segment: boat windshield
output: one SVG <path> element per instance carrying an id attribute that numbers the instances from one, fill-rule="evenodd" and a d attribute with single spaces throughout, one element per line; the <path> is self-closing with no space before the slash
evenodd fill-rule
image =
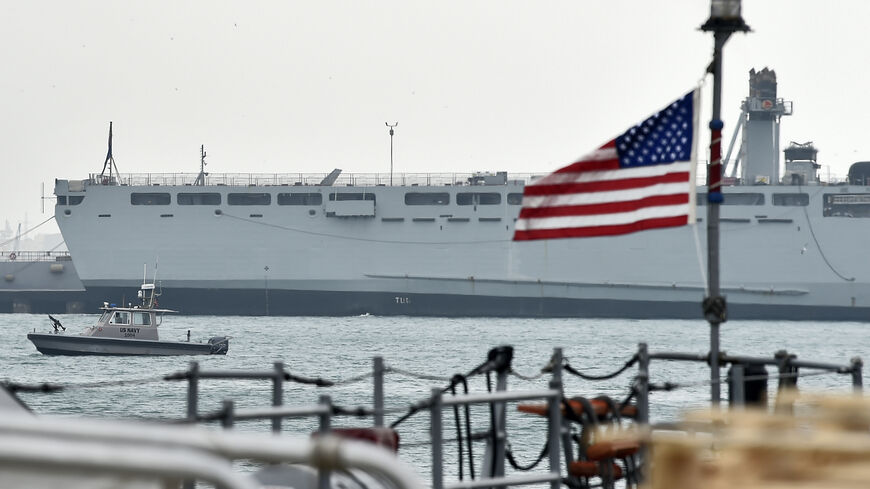
<path id="1" fill-rule="evenodd" d="M 147 326 L 151 324 L 150 313 L 146 312 L 133 312 L 133 324 L 138 325 L 143 325 Z"/>
<path id="2" fill-rule="evenodd" d="M 100 323 L 104 323 L 107 322 L 112 313 L 110 312 L 112 311 L 104 311 L 98 322 Z"/>
<path id="3" fill-rule="evenodd" d="M 130 324 L 130 313 L 125 311 L 116 311 L 113 320 L 113 324 Z"/>

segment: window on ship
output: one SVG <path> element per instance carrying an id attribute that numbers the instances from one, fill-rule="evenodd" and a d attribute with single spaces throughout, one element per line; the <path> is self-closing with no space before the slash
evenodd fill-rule
<path id="1" fill-rule="evenodd" d="M 823 209 L 823 216 L 830 217 L 870 218 L 870 194 L 823 194 L 823 200 L 824 204 Z"/>
<path id="2" fill-rule="evenodd" d="M 67 197 L 67 201 L 68 205 L 77 205 L 81 203 L 84 199 L 84 196 L 72 196 L 72 195 Z"/>
<path id="3" fill-rule="evenodd" d="M 511 193 L 507 194 L 507 203 L 510 205 L 520 205 L 522 204 L 523 194 L 521 193 Z"/>
<path id="4" fill-rule="evenodd" d="M 404 195 L 405 205 L 448 205 L 450 202 L 450 195 L 446 192 L 409 192 Z"/>
<path id="5" fill-rule="evenodd" d="M 169 205 L 171 202 L 171 198 L 169 193 L 131 193 L 131 205 Z"/>
<path id="6" fill-rule="evenodd" d="M 496 192 L 458 192 L 456 201 L 458 205 L 497 205 L 501 203 L 501 194 Z"/>
<path id="7" fill-rule="evenodd" d="M 221 205 L 221 193 L 177 193 L 177 203 L 180 205 Z"/>
<path id="8" fill-rule="evenodd" d="M 318 193 L 279 193 L 277 196 L 277 205 L 291 205 L 314 206 L 322 204 L 322 194 Z"/>
<path id="9" fill-rule="evenodd" d="M 360 200 L 375 201 L 375 194 L 371 193 L 353 192 L 355 193 L 347 192 L 341 193 L 329 193 L 329 201 L 347 201 Z"/>
<path id="10" fill-rule="evenodd" d="M 228 193 L 227 203 L 230 205 L 270 205 L 271 201 L 271 194 L 267 193 Z"/>
<path id="11" fill-rule="evenodd" d="M 809 206 L 809 195 L 805 193 L 773 193 L 773 206 Z"/>
<path id="12" fill-rule="evenodd" d="M 724 198 L 722 204 L 723 205 L 764 205 L 765 201 L 764 194 L 760 193 L 723 193 Z M 707 193 L 698 193 L 696 196 L 697 205 L 702 206 L 707 206 Z"/>
<path id="13" fill-rule="evenodd" d="M 144 312 L 133 312 L 133 325 L 143 325 L 147 326 L 150 325 L 150 313 Z"/>

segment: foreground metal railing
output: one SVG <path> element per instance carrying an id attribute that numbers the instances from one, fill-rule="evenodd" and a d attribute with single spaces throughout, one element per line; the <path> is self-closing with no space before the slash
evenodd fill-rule
<path id="1" fill-rule="evenodd" d="M 619 458 L 621 475 L 629 488 L 643 480 L 642 464 L 647 452 L 641 440 L 634 439 L 635 451 L 617 451 L 605 440 L 583 438 L 584 430 L 595 430 L 605 423 L 608 432 L 619 433 L 623 417 L 634 420 L 636 425 L 664 429 L 662 424 L 649 424 L 650 393 L 695 387 L 703 383 L 654 383 L 650 381 L 651 364 L 666 361 L 709 363 L 711 354 L 672 352 L 650 352 L 642 342 L 633 356 L 614 372 L 590 374 L 573 368 L 558 347 L 537 375 L 519 375 L 511 366 L 513 347 L 503 345 L 490 350 L 485 361 L 465 374 L 442 377 L 385 366 L 382 358 L 375 357 L 372 372 L 336 381 L 298 376 L 286 371 L 282 362 L 276 362 L 270 370 L 209 370 L 192 361 L 189 369 L 160 377 L 160 381 L 180 381 L 188 383 L 187 423 L 215 421 L 230 429 L 238 420 L 269 419 L 274 433 L 281 432 L 281 419 L 307 417 L 318 419 L 317 440 L 333 439 L 331 435 L 353 436 L 345 429 L 333 428 L 333 420 L 339 416 L 372 417 L 376 432 L 384 434 L 417 413 L 429 413 L 429 442 L 432 459 L 432 484 L 434 489 L 469 489 L 547 483 L 554 489 L 565 481 L 572 487 L 616 487 L 617 474 L 611 469 Z M 143 466 L 161 467 L 167 475 L 190 481 L 198 479 L 230 487 L 247 487 L 221 471 L 204 475 L 198 468 L 217 463 L 211 456 L 227 459 L 248 458 L 274 462 L 274 453 L 261 441 L 246 445 L 246 438 L 212 439 L 213 432 L 175 431 L 172 427 L 131 424 L 129 430 L 140 430 L 135 436 L 125 429 L 81 427 L 78 421 L 63 426 L 25 421 L 0 419 L 0 467 L 4 463 L 21 463 L 32 468 L 44 462 L 53 467 L 81 467 L 101 470 L 123 470 L 125 474 L 139 474 Z M 719 354 L 718 363 L 731 368 L 726 379 L 715 380 L 729 385 L 730 408 L 738 412 L 747 404 L 766 405 L 768 379 L 778 379 L 781 392 L 796 386 L 799 378 L 817 375 L 847 376 L 855 392 L 863 389 L 863 361 L 857 357 L 844 364 L 800 360 L 783 349 L 768 357 Z M 518 411 L 545 416 L 548 421 L 546 448 L 534 464 L 519 466 L 511 454 L 506 420 L 508 403 L 542 398 L 546 404 L 517 406 Z M 272 407 L 236 409 L 231 400 L 224 400 L 221 410 L 203 414 L 199 409 L 200 384 L 207 379 L 238 379 L 271 383 Z M 372 407 L 348 408 L 333 404 L 331 396 L 321 395 L 316 404 L 289 406 L 283 404 L 285 381 L 325 387 L 372 381 L 373 385 Z M 384 409 L 384 375 L 388 373 L 410 376 L 429 382 L 448 382 L 447 387 L 433 388 L 430 395 L 403 409 Z M 627 396 L 621 403 L 604 395 L 593 399 L 563 395 L 563 372 L 592 382 L 610 380 L 629 372 L 632 367 L 638 369 Z M 143 450 L 141 459 L 126 457 L 113 469 L 111 456 L 107 462 L 78 454 L 107 454 L 101 442 L 138 444 Z M 472 432 L 472 418 L 466 408 L 462 424 L 459 406 L 489 405 L 486 431 Z M 444 481 L 444 444 L 457 442 L 458 481 Z M 340 468 L 319 457 L 312 465 L 318 469 L 317 480 L 310 483 L 311 488 L 328 489 L 333 482 L 331 472 Z M 165 447 L 198 449 L 187 468 L 168 460 L 154 445 Z M 547 388 L 507 391 L 509 375 L 529 382 L 550 377 Z M 30 386 L 6 383 L 10 392 L 53 392 L 65 388 L 61 385 L 45 384 Z M 486 376 L 487 392 L 492 388 L 491 375 L 495 374 L 494 392 L 469 394 L 467 379 Z M 444 439 L 444 413 L 453 409 L 456 440 Z M 484 439 L 486 446 L 476 477 L 471 444 Z M 21 437 L 36 434 L 66 443 L 49 447 Z M 383 429 L 383 414 L 405 414 Z M 788 404 L 777 395 L 775 409 L 788 410 Z M 470 479 L 462 474 L 466 453 Z M 313 452 L 334 449 L 329 446 L 314 445 Z M 549 468 L 535 468 L 545 457 L 549 462 Z M 83 431 L 89 435 L 69 441 L 71 435 L 79 436 Z M 506 458 L 515 472 L 506 473 Z M 776 373 L 769 375 L 765 367 L 776 367 Z M 574 437 L 574 427 L 581 429 L 581 437 Z M 590 483 L 590 477 L 600 478 L 600 484 Z M 141 383 L 143 379 L 131 379 L 125 383 Z M 464 386 L 464 395 L 453 388 Z M 99 385 L 122 385 L 115 381 Z M 398 436 L 391 448 L 398 448 Z M 560 462 L 568 469 L 564 476 Z"/>
<path id="2" fill-rule="evenodd" d="M 325 436 L 311 439 L 210 431 L 200 427 L 162 425 L 131 422 L 106 422 L 15 415 L 0 417 L 0 464 L 38 475 L 71 473 L 81 475 L 85 469 L 91 474 L 109 474 L 167 481 L 190 479 L 206 481 L 227 489 L 254 489 L 262 486 L 252 478 L 234 471 L 230 462 L 234 460 L 249 460 L 272 463 L 292 463 L 309 465 L 320 470 L 360 469 L 377 473 L 387 479 L 399 489 L 421 489 L 425 486 L 416 475 L 390 452 L 372 445 Z"/>

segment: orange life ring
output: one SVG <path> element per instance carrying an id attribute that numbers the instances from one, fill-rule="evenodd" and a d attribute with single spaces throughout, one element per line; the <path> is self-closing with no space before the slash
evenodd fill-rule
<path id="1" fill-rule="evenodd" d="M 17 256 L 15 252 L 11 252 L 9 255 L 10 262 L 16 260 Z"/>

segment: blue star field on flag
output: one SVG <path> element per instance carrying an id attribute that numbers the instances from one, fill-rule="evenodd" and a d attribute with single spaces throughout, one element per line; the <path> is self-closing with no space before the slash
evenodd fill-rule
<path id="1" fill-rule="evenodd" d="M 670 163 L 689 160 L 692 148 L 693 132 L 693 97 L 691 92 L 644 121 L 632 127 L 615 140 L 620 167 L 627 168 Z"/>

